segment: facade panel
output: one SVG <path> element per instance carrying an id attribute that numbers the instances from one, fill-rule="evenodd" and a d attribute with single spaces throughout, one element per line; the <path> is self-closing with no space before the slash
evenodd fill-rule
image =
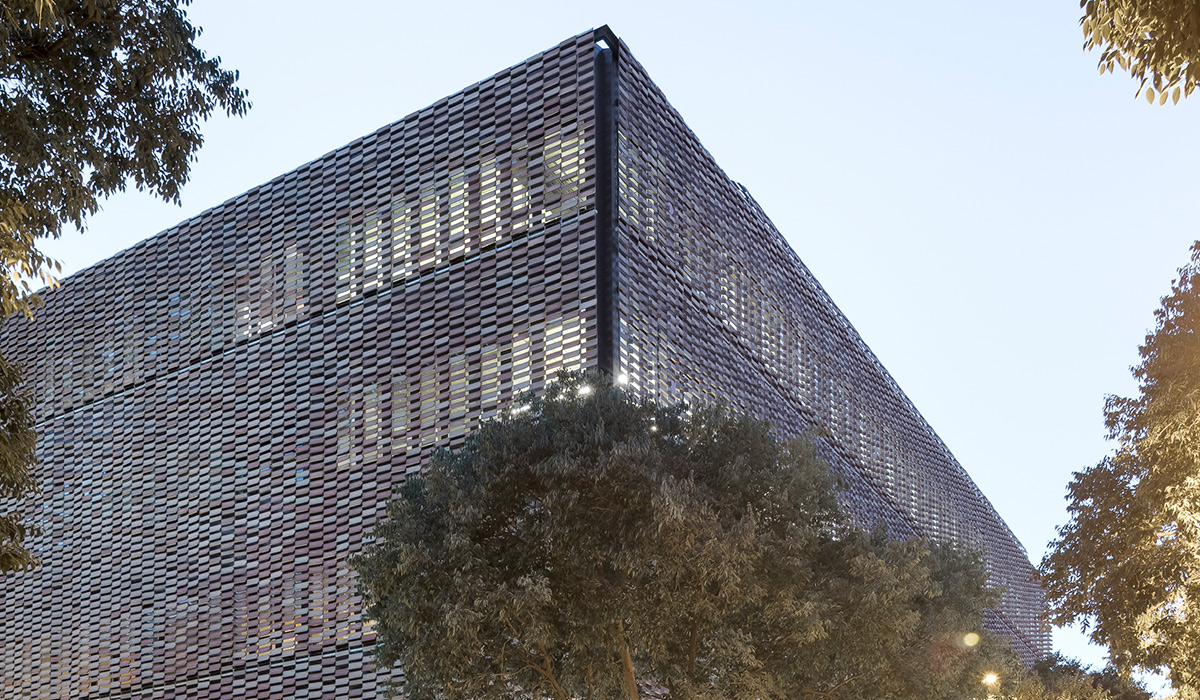
<path id="1" fill-rule="evenodd" d="M 1049 652 L 1049 637 L 1039 622 L 1044 597 L 1023 547 L 747 191 L 725 175 L 622 43 L 618 59 L 616 136 L 618 156 L 617 241 L 618 370 L 639 391 L 668 399 L 705 403 L 724 401 L 739 410 L 771 422 L 793 437 L 822 427 L 821 451 L 848 485 L 842 501 L 865 528 L 883 522 L 895 536 L 918 535 L 983 551 L 992 585 L 1003 588 L 1003 599 L 988 624 L 1010 639 L 1028 663 Z"/>
<path id="2" fill-rule="evenodd" d="M 28 510 L 47 530 L 35 543 L 45 563 L 38 571 L 0 579 L 1 698 L 374 698 L 385 676 L 370 665 L 371 631 L 364 623 L 346 558 L 370 531 L 392 489 L 439 445 L 457 446 L 466 432 L 563 368 L 599 367 L 662 399 L 725 400 L 794 434 L 825 425 L 822 450 L 848 484 L 845 501 L 860 522 L 983 548 L 993 579 L 1008 589 L 991 625 L 1014 639 L 1027 657 L 1047 649 L 1034 619 L 1042 604 L 1020 545 L 745 190 L 725 177 L 622 44 L 605 29 L 585 33 L 201 215 L 66 280 L 31 323 L 11 322 L 0 335 L 7 356 L 23 363 L 37 404 L 43 496 Z"/>
<path id="3" fill-rule="evenodd" d="M 455 445 L 470 428 L 559 370 L 596 364 L 594 47 L 590 31 L 185 223 L 65 281 L 32 323 L 9 323 L 2 338 L 7 355 L 23 363 L 37 404 L 43 498 L 30 509 L 48 532 L 36 541 L 44 567 L 0 581 L 5 604 L 0 611 L 0 698 L 375 698 L 385 675 L 371 665 L 372 632 L 364 625 L 347 557 L 370 531 L 392 489 L 439 444 Z"/>

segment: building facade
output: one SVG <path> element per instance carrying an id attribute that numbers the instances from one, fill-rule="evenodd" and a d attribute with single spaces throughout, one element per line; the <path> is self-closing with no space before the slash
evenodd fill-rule
<path id="1" fill-rule="evenodd" d="M 821 451 L 848 485 L 844 503 L 864 527 L 883 521 L 897 536 L 920 535 L 979 548 L 1004 598 L 987 622 L 1029 660 L 1050 650 L 1039 620 L 1043 597 L 1019 542 L 746 191 L 723 174 L 620 40 L 605 28 L 584 33 L 66 279 L 31 323 L 9 322 L 0 335 L 5 355 L 24 364 L 37 409 L 42 497 L 25 509 L 47 532 L 32 542 L 45 564 L 35 572 L 0 578 L 0 698 L 375 698 L 393 671 L 376 669 L 347 557 L 360 548 L 394 487 L 439 445 L 456 446 L 468 431 L 562 369 L 597 368 L 652 396 L 706 402 L 722 399 L 793 434 L 824 425 Z"/>

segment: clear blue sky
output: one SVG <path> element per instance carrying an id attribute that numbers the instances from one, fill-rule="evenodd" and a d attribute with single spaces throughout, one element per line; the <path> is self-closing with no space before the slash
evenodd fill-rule
<path id="1" fill-rule="evenodd" d="M 1015 0 L 1005 4 L 965 2 L 608 2 L 604 3 L 428 2 L 265 3 L 200 0 L 190 14 L 205 29 L 200 45 L 240 72 L 255 106 L 244 120 L 214 119 L 180 209 L 132 192 L 112 199 L 84 236 L 69 235 L 49 248 L 71 273 L 588 28 L 608 23 L 622 38 L 730 176 L 746 185 L 1028 548 L 1035 564 L 1066 513 L 1063 498 L 1072 471 L 1095 463 L 1108 449 L 1102 425 L 1103 396 L 1135 391 L 1128 371 L 1159 302 L 1198 234 L 1191 205 L 1200 182 L 1199 96 L 1176 107 L 1152 107 L 1134 97 L 1136 86 L 1128 77 L 1097 74 L 1094 56 L 1082 52 L 1076 1 Z M 1060 633 L 1056 645 L 1092 664 L 1103 658 L 1076 634 Z"/>

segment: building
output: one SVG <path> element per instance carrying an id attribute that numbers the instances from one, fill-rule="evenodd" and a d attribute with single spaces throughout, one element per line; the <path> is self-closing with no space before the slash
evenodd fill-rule
<path id="1" fill-rule="evenodd" d="M 25 364 L 38 411 L 44 497 L 34 508 L 47 533 L 34 542 L 46 564 L 35 572 L 1 579 L 0 654 L 2 698 L 372 698 L 386 674 L 370 666 L 372 634 L 364 625 L 345 558 L 359 547 L 394 486 L 438 444 L 456 444 L 467 431 L 561 368 L 596 367 L 661 398 L 709 401 L 721 398 L 794 434 L 819 423 L 831 431 L 822 450 L 850 485 L 845 501 L 861 523 L 886 522 L 897 535 L 920 534 L 980 548 L 1005 598 L 988 619 L 1029 660 L 1049 649 L 1038 619 L 1043 599 L 1022 546 L 742 186 L 727 179 L 619 39 L 604 28 L 576 37 L 185 222 L 65 280 L 32 323 L 10 322 L 0 338 L 7 355 Z"/>

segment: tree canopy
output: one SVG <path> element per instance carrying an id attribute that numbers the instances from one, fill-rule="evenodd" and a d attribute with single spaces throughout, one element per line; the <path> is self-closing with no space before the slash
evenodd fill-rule
<path id="1" fill-rule="evenodd" d="M 423 473 L 403 483 L 363 553 L 354 558 L 368 617 L 376 622 L 380 663 L 405 670 L 405 696 L 414 700 L 440 699 L 641 697 L 649 686 L 661 686 L 674 698 L 823 698 L 830 700 L 969 698 L 988 694 L 980 680 L 989 668 L 1018 673 L 1011 652 L 982 628 L 982 609 L 996 600 L 976 556 L 919 540 L 896 541 L 852 527 L 839 508 L 831 475 L 809 442 L 782 443 L 766 425 L 716 408 L 694 409 L 641 401 L 594 376 L 569 375 L 547 388 L 544 398 L 528 395 L 503 417 L 484 424 L 458 452 L 438 451 Z"/>
<path id="2" fill-rule="evenodd" d="M 28 312 L 29 279 L 49 279 L 51 262 L 36 246 L 38 239 L 58 236 L 66 224 L 81 228 L 103 198 L 132 184 L 167 200 L 176 201 L 195 153 L 204 142 L 198 126 L 218 106 L 230 114 L 242 115 L 249 106 L 244 92 L 236 86 L 237 73 L 222 69 L 218 58 L 208 56 L 193 44 L 201 30 L 190 23 L 183 8 L 191 0 L 3 0 L 0 4 L 0 256 L 5 274 L 0 277 L 0 313 Z"/>
<path id="3" fill-rule="evenodd" d="M 232 115 L 242 115 L 249 106 L 245 92 L 236 86 L 237 75 L 193 45 L 201 29 L 190 24 L 183 9 L 191 0 L 0 0 L 0 322 L 14 313 L 31 314 L 35 301 L 32 285 L 52 282 L 56 264 L 37 248 L 40 240 L 60 235 L 66 225 L 82 229 L 103 199 L 131 184 L 169 201 L 177 201 L 192 161 L 203 141 L 199 124 L 218 107 Z M 20 369 L 0 357 L 0 483 L 0 498 L 16 501 L 33 493 L 34 442 L 28 399 L 18 391 Z M 0 516 L 0 573 L 32 565 L 36 560 L 21 544 L 30 530 L 16 512 Z"/>
<path id="4" fill-rule="evenodd" d="M 25 497 L 37 491 L 32 471 L 35 462 L 35 439 L 28 395 L 20 389 L 20 369 L 0 357 L 0 498 L 16 499 Z M 24 545 L 25 537 L 37 530 L 23 522 L 19 513 L 0 513 L 0 573 L 31 568 L 37 560 Z"/>
<path id="5" fill-rule="evenodd" d="M 1155 314 L 1157 324 L 1140 349 L 1141 363 L 1132 370 L 1140 388 L 1135 398 L 1107 397 L 1105 413 L 1110 438 L 1117 441 L 1117 449 L 1094 467 L 1076 473 L 1068 489 L 1069 522 L 1061 528 L 1041 566 L 1055 623 L 1066 624 L 1079 620 L 1090 627 L 1092 640 L 1108 647 L 1113 663 L 1124 672 L 1132 668 L 1166 672 L 1180 698 L 1200 698 L 1200 527 L 1200 242 Z"/>
<path id="6" fill-rule="evenodd" d="M 1196 87 L 1200 72 L 1200 7 L 1192 0 L 1081 0 L 1080 5 L 1084 12 L 1080 21 L 1086 50 L 1100 49 L 1099 66 L 1101 72 L 1114 72 L 1118 66 L 1140 82 L 1139 91 L 1144 91 L 1148 101 L 1163 104 L 1169 99 L 1177 103 L 1181 96 L 1189 96 Z"/>
<path id="7" fill-rule="evenodd" d="M 1151 700 L 1152 696 L 1140 682 L 1110 665 L 1099 671 L 1094 671 L 1084 667 L 1080 662 L 1057 653 L 1036 662 L 1032 669 L 1034 676 L 1047 689 L 1060 691 L 1073 687 L 1086 690 L 1080 681 L 1108 693 L 1112 700 Z"/>

